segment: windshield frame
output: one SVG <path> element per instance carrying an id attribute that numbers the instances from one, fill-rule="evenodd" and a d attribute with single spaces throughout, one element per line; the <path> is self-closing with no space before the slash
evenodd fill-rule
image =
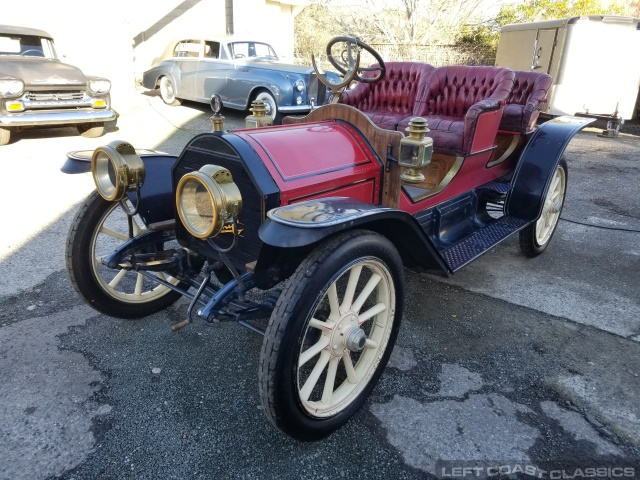
<path id="1" fill-rule="evenodd" d="M 256 41 L 245 41 L 239 40 L 237 41 L 229 42 L 227 46 L 231 59 L 266 59 L 278 61 L 279 59 L 273 47 L 268 43 Z M 258 54 L 251 55 L 251 51 L 256 52 L 256 45 L 266 46 L 269 52 L 269 55 L 256 55 Z M 241 56 L 237 56 L 236 47 L 238 45 L 246 45 L 247 45 L 246 49 L 241 49 L 249 54 L 247 55 L 241 52 Z"/>
<path id="2" fill-rule="evenodd" d="M 29 58 L 38 58 L 50 60 L 56 60 L 58 58 L 54 43 L 52 38 L 34 35 L 22 34 L 16 34 L 0 33 L 0 58 L 12 57 Z"/>

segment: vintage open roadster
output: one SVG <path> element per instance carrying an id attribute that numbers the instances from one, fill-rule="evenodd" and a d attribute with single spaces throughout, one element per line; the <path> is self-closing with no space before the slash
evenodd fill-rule
<path id="1" fill-rule="evenodd" d="M 259 392 L 266 414 L 276 427 L 299 440 L 320 440 L 344 424 L 361 407 L 385 368 L 398 333 L 404 302 L 404 266 L 449 276 L 511 235 L 518 232 L 523 255 L 536 256 L 546 249 L 558 224 L 567 186 L 567 164 L 561 155 L 571 138 L 592 120 L 562 116 L 536 126 L 537 109 L 551 83 L 548 75 L 491 67 L 452 66 L 438 67 L 416 62 L 384 62 L 372 48 L 356 39 L 337 37 L 328 44 L 329 61 L 344 74 L 342 84 L 334 85 L 331 103 L 317 108 L 304 118 L 286 117 L 283 125 L 260 127 L 264 120 L 259 103 L 247 123 L 255 128 L 222 131 L 219 99 L 213 98 L 215 131 L 195 136 L 178 156 L 136 150 L 127 142 L 117 141 L 93 151 L 90 164 L 97 189 L 83 202 L 70 230 L 66 254 L 69 277 L 79 293 L 95 310 L 119 318 L 140 318 L 165 308 L 183 296 L 189 298 L 188 319 L 174 326 L 176 330 L 195 318 L 211 321 L 233 320 L 264 335 L 258 375 Z M 377 63 L 362 69 L 359 62 L 364 51 L 376 57 Z"/>

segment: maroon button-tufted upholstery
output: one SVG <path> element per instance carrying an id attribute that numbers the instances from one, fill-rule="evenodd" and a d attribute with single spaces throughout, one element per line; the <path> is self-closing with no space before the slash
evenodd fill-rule
<path id="1" fill-rule="evenodd" d="M 476 132 L 478 121 L 483 113 L 500 110 L 511 92 L 515 75 L 512 70 L 500 67 L 480 66 L 446 66 L 437 68 L 430 76 L 426 89 L 417 97 L 413 116 L 421 116 L 427 119 L 430 131 L 427 135 L 434 139 L 434 151 L 455 155 L 469 155 L 475 135 L 482 135 L 493 140 L 497 132 L 497 123 L 495 123 L 495 131 L 486 131 Z M 400 122 L 397 129 L 403 132 L 411 118 L 407 118 Z"/>
<path id="2" fill-rule="evenodd" d="M 416 98 L 426 87 L 426 83 L 430 75 L 434 71 L 434 67 L 428 64 L 413 62 L 387 62 L 386 67 L 386 75 L 381 81 L 374 83 L 359 83 L 352 89 L 344 92 L 341 99 L 341 103 L 354 106 L 370 117 L 375 124 L 382 128 L 396 130 L 399 122 L 408 117 L 415 116 Z M 362 76 L 370 78 L 376 76 L 378 72 L 366 71 Z"/>
<path id="3" fill-rule="evenodd" d="M 513 88 L 507 100 L 507 104 L 503 112 L 502 119 L 499 129 L 504 130 L 518 132 L 526 132 L 533 129 L 539 114 L 539 108 L 540 104 L 545 98 L 552 83 L 552 77 L 545 73 L 529 71 L 515 71 L 515 79 Z"/>

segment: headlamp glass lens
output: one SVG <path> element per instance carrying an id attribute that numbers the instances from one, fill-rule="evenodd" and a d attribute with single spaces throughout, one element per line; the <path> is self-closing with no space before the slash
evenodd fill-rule
<path id="1" fill-rule="evenodd" d="M 215 220 L 215 207 L 212 196 L 207 188 L 199 181 L 195 179 L 190 179 L 185 182 L 180 199 L 180 208 L 185 225 L 196 236 L 202 236 L 207 234 L 212 230 Z"/>
<path id="2" fill-rule="evenodd" d="M 101 150 L 96 157 L 96 166 L 95 181 L 100 194 L 106 198 L 114 197 L 116 193 L 117 175 L 112 162 L 108 155 Z"/>

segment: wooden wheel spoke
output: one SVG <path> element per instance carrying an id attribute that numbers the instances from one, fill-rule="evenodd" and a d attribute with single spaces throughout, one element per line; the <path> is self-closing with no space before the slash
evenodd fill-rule
<path id="1" fill-rule="evenodd" d="M 330 352 L 326 351 L 323 351 L 318 360 L 311 373 L 307 379 L 304 385 L 300 391 L 300 396 L 303 401 L 307 402 L 322 373 L 329 361 L 331 356 Z"/>
<path id="2" fill-rule="evenodd" d="M 362 306 L 366 301 L 369 297 L 380 281 L 381 277 L 377 274 L 373 274 L 356 300 L 351 307 L 353 311 L 358 312 Z"/>
<path id="3" fill-rule="evenodd" d="M 137 296 L 141 296 L 142 292 L 144 277 L 141 272 L 137 274 L 135 289 L 133 293 Z"/>
<path id="4" fill-rule="evenodd" d="M 359 324 L 362 325 L 362 324 L 376 315 L 386 310 L 387 306 L 383 303 L 378 303 L 372 307 L 368 310 L 360 314 L 359 315 Z"/>
<path id="5" fill-rule="evenodd" d="M 108 286 L 114 289 L 115 289 L 122 279 L 123 279 L 127 272 L 127 270 L 121 269 L 117 274 L 109 283 Z"/>
<path id="6" fill-rule="evenodd" d="M 329 345 L 329 337 L 322 336 L 316 343 L 303 352 L 301 354 L 299 358 L 298 367 L 301 367 L 314 357 Z"/>
<path id="7" fill-rule="evenodd" d="M 361 265 L 357 265 L 350 270 L 349 278 L 343 301 L 340 307 L 341 311 L 345 312 L 350 309 L 353 299 L 359 278 L 361 273 L 362 267 Z"/>
<path id="8" fill-rule="evenodd" d="M 339 302 L 336 285 L 334 282 L 329 288 L 327 292 L 327 296 L 329 301 L 330 309 L 330 318 L 337 319 L 340 315 L 340 309 Z"/>
<path id="9" fill-rule="evenodd" d="M 129 240 L 129 237 L 125 235 L 110 229 L 104 226 L 101 227 L 103 228 L 100 228 L 99 232 L 107 235 L 120 240 L 125 241 Z"/>
<path id="10" fill-rule="evenodd" d="M 348 381 L 352 384 L 358 384 L 358 376 L 354 368 L 353 363 L 351 357 L 349 353 L 348 353 L 342 357 Z"/>
<path id="11" fill-rule="evenodd" d="M 331 401 L 333 393 L 337 369 L 341 357 L 332 357 L 329 362 L 322 398 L 322 403 L 329 404 Z"/>
<path id="12" fill-rule="evenodd" d="M 333 330 L 333 324 L 326 322 L 313 318 L 312 318 L 309 324 L 309 326 L 326 332 L 329 332 Z"/>

